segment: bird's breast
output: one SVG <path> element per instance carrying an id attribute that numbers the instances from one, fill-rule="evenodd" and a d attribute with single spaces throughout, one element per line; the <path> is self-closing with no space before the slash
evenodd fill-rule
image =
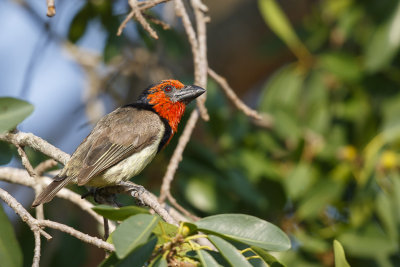
<path id="1" fill-rule="evenodd" d="M 140 151 L 133 154 L 127 158 L 103 172 L 102 174 L 95 177 L 88 182 L 87 185 L 95 187 L 101 187 L 116 184 L 121 181 L 127 181 L 132 177 L 140 173 L 151 161 L 157 153 L 159 144 L 161 139 L 162 134 L 157 140 L 150 145 L 146 147 Z"/>

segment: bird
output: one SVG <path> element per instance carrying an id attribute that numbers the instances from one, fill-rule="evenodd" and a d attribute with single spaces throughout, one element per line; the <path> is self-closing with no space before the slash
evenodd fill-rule
<path id="1" fill-rule="evenodd" d="M 187 105 L 206 91 L 204 88 L 194 85 L 185 85 L 178 80 L 168 79 L 151 85 L 142 92 L 134 103 L 125 105 L 102 117 L 96 124 L 88 136 L 83 140 L 59 174 L 55 176 L 53 180 L 36 198 L 32 204 L 32 208 L 51 201 L 60 189 L 73 182 L 79 186 L 87 186 L 97 188 L 103 188 L 124 182 L 139 174 L 168 143 L 176 132 Z"/>

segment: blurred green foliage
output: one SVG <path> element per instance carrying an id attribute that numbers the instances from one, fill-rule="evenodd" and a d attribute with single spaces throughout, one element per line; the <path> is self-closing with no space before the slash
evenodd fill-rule
<path id="1" fill-rule="evenodd" d="M 180 188 L 174 193 L 192 191 L 180 201 L 185 201 L 198 213 L 205 215 L 225 211 L 233 211 L 253 214 L 277 223 L 291 236 L 294 246 L 290 252 L 281 253 L 278 257 L 289 266 L 333 266 L 336 255 L 333 251 L 333 240 L 341 241 L 350 266 L 398 266 L 400 262 L 399 238 L 400 220 L 399 142 L 400 132 L 400 75 L 398 50 L 400 39 L 400 2 L 394 1 L 367 1 L 333 0 L 319 1 L 301 25 L 292 26 L 276 1 L 259 0 L 260 12 L 269 26 L 286 44 L 298 60 L 280 68 L 268 80 L 263 87 L 259 103 L 259 111 L 271 114 L 276 121 L 272 129 L 264 129 L 254 126 L 243 115 L 231 112 L 228 104 L 214 84 L 209 83 L 208 106 L 212 117 L 205 132 L 208 145 L 192 144 L 185 153 L 179 177 Z M 295 32 L 302 33 L 298 38 Z"/>
<path id="2" fill-rule="evenodd" d="M 202 124 L 200 138 L 193 138 L 185 151 L 172 192 L 178 202 L 201 217 L 230 212 L 250 214 L 272 222 L 285 231 L 292 241 L 292 250 L 271 255 L 263 250 L 252 249 L 265 261 L 274 266 L 354 266 L 400 266 L 400 174 L 399 170 L 400 128 L 400 2 L 392 0 L 317 0 L 300 24 L 293 26 L 276 0 L 258 0 L 259 11 L 266 24 L 296 57 L 295 61 L 279 68 L 271 75 L 266 73 L 258 104 L 258 110 L 273 115 L 275 125 L 269 130 L 255 125 L 246 117 L 232 108 L 215 83 L 210 81 L 208 85 L 207 107 L 210 114 L 210 122 Z M 108 36 L 103 56 L 105 63 L 122 53 L 127 38 L 114 36 L 120 20 L 112 14 L 111 1 L 88 1 L 72 20 L 69 33 L 70 41 L 77 42 L 83 36 L 90 20 L 99 18 Z M 184 37 L 174 30 L 167 31 L 157 28 L 161 44 L 170 58 L 179 58 L 190 53 Z M 99 206 L 96 211 L 111 218 L 126 219 L 143 211 L 128 208 L 118 212 Z M 223 258 L 200 249 L 195 256 L 205 266 L 215 266 L 215 262 L 226 263 Z M 176 137 L 169 147 L 154 161 L 158 164 L 167 162 L 177 142 Z M 156 50 L 155 42 L 138 26 L 140 37 L 150 51 Z M 153 169 L 136 178 L 136 182 L 157 187 L 145 178 L 157 171 Z M 227 253 L 234 253 L 226 242 L 217 237 L 212 241 Z M 8 152 L 0 153 L 0 160 L 6 162 L 10 159 L 8 146 L 0 143 L 1 149 Z M 154 266 L 164 266 L 165 260 L 161 257 L 154 260 Z M 151 236 L 146 240 L 149 247 L 155 246 Z M 32 255 L 27 255 L 24 263 L 28 266 Z M 75 250 L 77 242 L 67 250 Z M 145 246 L 142 253 L 148 253 Z"/>

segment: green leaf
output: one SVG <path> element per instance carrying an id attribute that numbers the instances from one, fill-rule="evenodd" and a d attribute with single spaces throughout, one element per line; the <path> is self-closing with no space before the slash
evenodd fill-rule
<path id="1" fill-rule="evenodd" d="M 117 257 L 115 252 L 114 252 L 111 254 L 105 259 L 100 263 L 99 267 L 114 267 L 118 264 L 119 260 Z"/>
<path id="2" fill-rule="evenodd" d="M 167 260 L 161 255 L 159 255 L 155 260 L 150 263 L 149 267 L 167 267 L 168 265 Z"/>
<path id="3" fill-rule="evenodd" d="M 145 244 L 138 247 L 125 258 L 121 260 L 118 259 L 115 252 L 113 253 L 106 259 L 100 264 L 100 267 L 116 267 L 114 266 L 123 267 L 140 267 L 144 266 L 151 256 L 155 247 L 158 239 L 154 237 Z"/>
<path id="4" fill-rule="evenodd" d="M 0 142 L 0 165 L 2 165 L 6 164 L 10 162 L 13 156 L 13 154 L 12 150 L 10 146 L 11 145 L 5 142 L 1 141 Z"/>
<path id="5" fill-rule="evenodd" d="M 284 184 L 288 195 L 291 199 L 296 200 L 303 196 L 311 186 L 315 183 L 316 177 L 316 173 L 314 169 L 313 170 L 311 165 L 305 162 L 300 162 L 288 175 L 286 179 L 284 179 Z"/>
<path id="6" fill-rule="evenodd" d="M 33 112 L 34 108 L 31 104 L 25 101 L 19 99 L 8 97 L 0 97 L 0 133 L 3 133 L 13 129 L 21 122 Z"/>
<path id="7" fill-rule="evenodd" d="M 335 265 L 335 267 L 350 267 L 345 257 L 344 249 L 343 248 L 339 241 L 335 240 L 334 241 L 333 243 L 334 247 Z"/>
<path id="8" fill-rule="evenodd" d="M 295 111 L 295 107 L 297 107 L 298 101 L 301 95 L 301 91 L 304 81 L 305 77 L 304 76 L 295 65 L 291 64 L 283 67 L 273 74 L 266 85 L 263 89 L 263 93 L 261 99 L 260 107 L 261 111 L 269 112 L 272 113 L 276 110 L 291 110 Z"/>
<path id="9" fill-rule="evenodd" d="M 375 72 L 384 67 L 388 65 L 393 59 L 397 53 L 400 46 L 400 31 L 399 27 L 400 15 L 400 1 L 393 15 L 387 22 L 378 26 L 369 43 L 368 41 L 366 48 L 365 63 L 366 69 L 371 72 Z"/>
<path id="10" fill-rule="evenodd" d="M 395 204 L 394 198 L 390 198 L 389 195 L 384 193 L 385 192 L 380 191 L 376 198 L 375 203 L 376 208 L 375 209 L 378 217 L 382 223 L 385 231 L 389 237 L 392 241 L 398 240 L 399 233 L 398 232 L 396 216 L 397 212 L 397 208 Z"/>
<path id="11" fill-rule="evenodd" d="M 75 16 L 72 21 L 70 25 L 68 34 L 68 38 L 71 42 L 75 43 L 83 36 L 86 31 L 89 22 L 95 15 L 94 7 L 93 6 L 91 2 L 88 2 Z"/>
<path id="12" fill-rule="evenodd" d="M 326 180 L 320 180 L 307 192 L 307 197 L 302 200 L 297 211 L 297 215 L 299 219 L 310 219 L 319 215 L 327 205 L 331 203 L 335 199 L 336 199 L 341 195 L 344 185 L 338 181 Z"/>
<path id="13" fill-rule="evenodd" d="M 176 236 L 178 232 L 178 227 L 174 225 L 170 224 L 160 220 L 152 232 L 157 236 L 158 236 L 158 244 L 162 244 L 167 242 L 171 240 L 167 237 L 172 238 Z M 167 236 L 164 236 L 164 232 L 165 234 Z"/>
<path id="14" fill-rule="evenodd" d="M 150 263 L 149 267 L 167 267 L 168 265 L 167 260 L 161 255 L 159 255 L 154 261 Z"/>
<path id="15" fill-rule="evenodd" d="M 117 227 L 113 234 L 112 239 L 115 246 L 117 256 L 121 259 L 125 257 L 132 251 L 140 245 L 146 242 L 157 223 L 159 219 L 159 217 L 153 215 L 145 214 L 139 214 L 131 217 L 127 219 Z"/>
<path id="16" fill-rule="evenodd" d="M 274 128 L 278 136 L 288 140 L 292 143 L 295 144 L 302 135 L 301 125 L 298 118 L 300 113 L 299 106 L 299 100 L 302 95 L 302 90 L 305 77 L 294 64 L 283 67 L 279 70 L 269 79 L 268 83 L 264 86 L 259 107 L 260 111 L 270 113 L 274 118 L 275 125 Z"/>
<path id="17" fill-rule="evenodd" d="M 297 36 L 294 30 L 287 17 L 275 0 L 259 0 L 258 3 L 261 14 L 265 21 L 275 34 L 277 34 L 286 44 L 299 59 L 310 56 L 308 51 L 300 40 Z"/>
<path id="18" fill-rule="evenodd" d="M 95 212 L 108 219 L 118 221 L 122 221 L 134 215 L 139 214 L 149 214 L 148 210 L 146 209 L 134 206 L 127 206 L 119 208 L 116 208 L 105 205 L 99 205 L 92 208 Z"/>
<path id="19" fill-rule="evenodd" d="M 156 245 L 157 241 L 157 237 L 153 237 L 145 244 L 138 247 L 125 258 L 118 264 L 118 267 L 141 267 L 146 265 L 144 264 L 148 261 L 152 254 Z"/>
<path id="20" fill-rule="evenodd" d="M 17 267 L 22 266 L 22 253 L 14 232 L 13 228 L 1 205 L 0 206 L 0 260 L 1 266 L 13 267 Z"/>
<path id="21" fill-rule="evenodd" d="M 396 241 L 392 241 L 388 236 L 383 233 L 381 228 L 376 225 L 370 224 L 365 230 L 361 231 L 356 231 L 355 229 L 351 229 L 347 232 L 340 235 L 338 238 L 345 248 L 346 246 L 346 252 L 350 255 L 357 257 L 385 257 L 389 255 L 398 251 L 398 244 Z"/>
<path id="22" fill-rule="evenodd" d="M 252 246 L 251 249 L 259 256 L 271 267 L 285 267 L 285 265 L 280 262 L 273 256 L 264 250 L 260 248 Z"/>
<path id="23" fill-rule="evenodd" d="M 215 246 L 219 251 L 228 263 L 232 266 L 250 267 L 252 266 L 246 259 L 234 246 L 223 239 L 217 236 L 209 235 L 208 238 Z"/>
<path id="24" fill-rule="evenodd" d="M 326 252 L 331 248 L 329 243 L 326 242 L 321 236 L 317 235 L 313 235 L 306 231 L 300 229 L 295 231 L 294 236 L 296 238 L 297 242 L 301 244 L 302 251 L 303 251 L 314 254 L 321 254 Z"/>
<path id="25" fill-rule="evenodd" d="M 106 43 L 103 52 L 103 59 L 105 63 L 108 63 L 114 58 L 121 55 L 122 47 L 123 41 L 122 43 L 122 38 L 119 37 L 114 34 L 110 34 L 106 41 Z"/>
<path id="26" fill-rule="evenodd" d="M 217 263 L 217 262 L 207 251 L 203 250 L 197 250 L 197 254 L 203 267 L 214 267 L 221 266 L 221 265 Z"/>
<path id="27" fill-rule="evenodd" d="M 253 216 L 241 214 L 221 214 L 213 216 L 206 217 L 194 223 L 198 228 L 202 232 L 215 234 L 227 238 L 235 240 L 239 242 L 253 246 L 256 246 L 267 250 L 280 251 L 288 250 L 291 246 L 290 241 L 286 234 L 276 226 L 268 222 Z"/>
<path id="28" fill-rule="evenodd" d="M 325 70 L 336 75 L 339 79 L 352 82 L 356 82 L 361 79 L 362 74 L 362 70 L 361 66 L 358 61 L 353 55 L 349 54 L 334 52 L 336 53 L 326 53 L 319 56 L 318 65 Z"/>

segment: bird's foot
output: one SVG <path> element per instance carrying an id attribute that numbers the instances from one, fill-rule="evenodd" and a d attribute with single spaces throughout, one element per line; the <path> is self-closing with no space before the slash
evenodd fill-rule
<path id="1" fill-rule="evenodd" d="M 118 185 L 124 188 L 126 193 L 128 193 L 133 197 L 135 198 L 138 206 L 146 206 L 145 202 L 143 201 L 142 196 L 146 191 L 146 190 L 143 186 L 135 184 L 131 182 L 125 182 L 121 181 Z"/>
<path id="2" fill-rule="evenodd" d="M 82 195 L 81 198 L 85 198 L 89 196 L 92 196 L 95 202 L 99 204 L 106 204 L 115 207 L 119 207 L 123 206 L 116 200 L 116 195 L 113 189 L 113 188 L 108 187 L 104 187 L 102 188 L 90 188 L 88 192 Z"/>

